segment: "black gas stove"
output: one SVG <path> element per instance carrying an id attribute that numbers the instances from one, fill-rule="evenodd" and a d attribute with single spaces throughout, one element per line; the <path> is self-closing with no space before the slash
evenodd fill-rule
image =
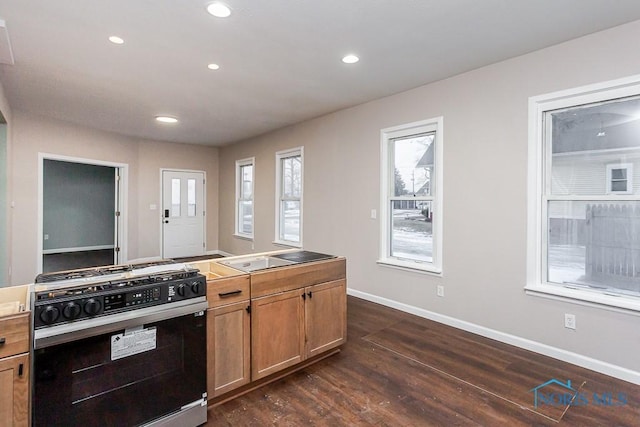
<path id="1" fill-rule="evenodd" d="M 35 291 L 33 297 L 34 329 L 42 328 L 112 314 L 206 296 L 206 278 L 195 269 L 171 262 L 158 263 L 118 266 L 50 273 L 39 275 L 36 279 Z"/>
<path id="2" fill-rule="evenodd" d="M 207 323 L 206 278 L 196 269 L 172 261 L 146 264 L 122 265 L 51 273 L 38 276 L 31 296 L 33 327 L 33 372 L 32 425 L 51 427 L 77 425 L 85 427 L 101 427 L 105 425 L 139 425 L 163 427 L 176 425 L 191 427 L 205 424 L 207 419 L 206 364 L 206 327 Z M 140 396 L 153 396 L 153 399 L 140 399 Z"/>

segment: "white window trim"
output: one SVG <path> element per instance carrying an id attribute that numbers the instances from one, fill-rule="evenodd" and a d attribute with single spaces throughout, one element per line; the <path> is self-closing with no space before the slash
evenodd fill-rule
<path id="1" fill-rule="evenodd" d="M 273 243 L 279 245 L 291 247 L 302 248 L 303 244 L 303 214 L 304 182 L 304 148 L 303 146 L 276 152 L 276 160 L 275 205 L 275 238 Z M 300 242 L 284 240 L 280 238 L 281 210 L 280 212 L 281 206 L 280 200 L 282 192 L 282 175 L 281 160 L 285 158 L 297 156 L 299 155 L 301 159 L 301 180 L 300 213 L 300 228 L 299 232 L 300 238 Z"/>
<path id="2" fill-rule="evenodd" d="M 640 94 L 640 74 L 629 77 L 575 88 L 529 98 L 528 163 L 527 267 L 525 293 L 531 295 L 618 311 L 629 311 L 640 312 L 640 298 L 600 292 L 569 285 L 551 284 L 544 279 L 543 273 L 546 269 L 546 261 L 543 250 L 546 246 L 546 234 L 542 229 L 546 216 L 546 207 L 543 202 L 544 166 L 549 163 L 544 159 L 544 125 L 543 117 L 546 111 L 627 97 Z M 626 196 L 631 200 L 640 200 L 640 197 Z M 548 186 L 550 180 L 546 180 Z M 601 198 L 607 199 L 606 195 Z"/>
<path id="3" fill-rule="evenodd" d="M 380 168 L 381 172 L 380 191 L 380 248 L 378 264 L 386 266 L 433 274 L 442 275 L 443 209 L 443 129 L 443 116 L 382 129 L 380 133 L 381 161 Z M 435 154 L 435 184 L 432 188 L 433 200 L 433 220 L 432 224 L 433 240 L 433 261 L 429 262 L 398 259 L 389 255 L 391 234 L 388 202 L 390 190 L 390 174 L 392 170 L 390 163 L 389 148 L 389 143 L 392 139 L 426 132 L 435 132 L 434 146 Z"/>
<path id="4" fill-rule="evenodd" d="M 633 164 L 629 163 L 615 163 L 613 164 L 606 164 L 606 180 L 607 178 L 606 186 L 607 194 L 633 194 Z M 612 189 L 613 178 L 612 177 L 612 169 L 625 169 L 627 172 L 627 176 L 626 180 L 627 184 L 627 187 L 625 191 L 617 191 Z"/>
<path id="5" fill-rule="evenodd" d="M 254 237 L 255 217 L 255 174 L 256 170 L 255 161 L 255 157 L 243 159 L 235 161 L 236 190 L 235 193 L 235 211 L 234 232 L 234 236 L 240 238 L 250 240 L 252 241 Z M 253 166 L 251 201 L 253 202 L 253 213 L 251 227 L 253 233 L 244 233 L 240 231 L 239 216 L 239 205 L 241 193 L 242 179 L 240 174 L 242 166 L 247 166 L 249 165 Z"/>

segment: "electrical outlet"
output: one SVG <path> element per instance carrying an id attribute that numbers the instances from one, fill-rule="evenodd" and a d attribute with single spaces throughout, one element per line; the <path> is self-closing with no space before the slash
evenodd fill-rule
<path id="1" fill-rule="evenodd" d="M 437 296 L 440 297 L 444 297 L 444 286 L 440 285 L 438 285 L 437 288 Z"/>
<path id="2" fill-rule="evenodd" d="M 49 235 L 48 234 L 44 234 L 44 240 L 48 240 L 49 239 Z"/>
<path id="3" fill-rule="evenodd" d="M 565 328 L 576 330 L 576 319 L 575 315 L 571 314 L 565 314 Z"/>

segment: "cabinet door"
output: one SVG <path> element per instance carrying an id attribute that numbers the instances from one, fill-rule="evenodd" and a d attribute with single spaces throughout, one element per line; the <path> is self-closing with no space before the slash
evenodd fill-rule
<path id="1" fill-rule="evenodd" d="M 0 359 L 0 427 L 28 426 L 28 378 L 29 370 L 28 353 Z"/>
<path id="2" fill-rule="evenodd" d="M 304 288 L 294 290 L 252 300 L 251 326 L 252 342 L 252 380 L 257 380 L 285 368 L 296 364 L 304 360 Z"/>
<path id="3" fill-rule="evenodd" d="M 208 310 L 207 323 L 207 343 L 208 367 L 207 388 L 208 398 L 213 398 L 250 382 L 250 327 L 249 300 L 230 305 Z"/>
<path id="4" fill-rule="evenodd" d="M 346 281 L 343 279 L 316 285 L 305 288 L 306 295 L 305 316 L 306 340 L 306 356 L 311 357 L 338 346 L 346 342 Z"/>

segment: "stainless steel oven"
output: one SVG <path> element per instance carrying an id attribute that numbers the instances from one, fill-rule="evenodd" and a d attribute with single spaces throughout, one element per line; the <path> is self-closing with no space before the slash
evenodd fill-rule
<path id="1" fill-rule="evenodd" d="M 206 422 L 206 317 L 205 278 L 195 270 L 169 265 L 129 269 L 126 273 L 109 273 L 110 277 L 82 278 L 74 277 L 61 283 L 36 284 L 33 297 L 34 329 L 32 424 L 36 426 L 196 426 Z"/>

